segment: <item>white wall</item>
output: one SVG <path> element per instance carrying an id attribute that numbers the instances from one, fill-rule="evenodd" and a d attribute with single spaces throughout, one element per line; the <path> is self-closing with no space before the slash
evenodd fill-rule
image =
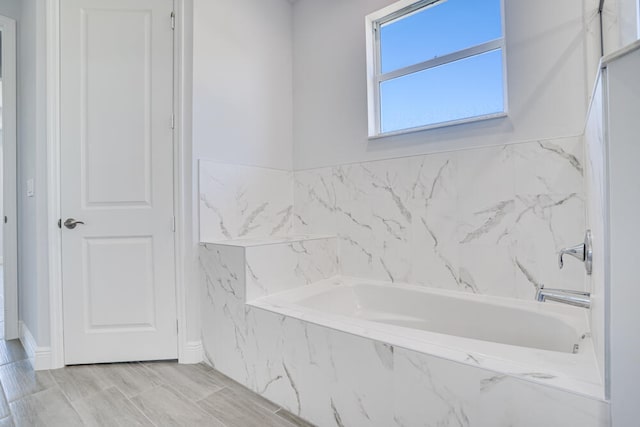
<path id="1" fill-rule="evenodd" d="M 194 272 L 198 270 L 197 252 L 199 243 L 198 214 L 198 159 L 204 158 L 226 163 L 250 165 L 292 170 L 292 12 L 290 3 L 285 0 L 216 0 L 193 0 L 186 2 L 185 21 L 186 66 L 185 73 L 189 84 L 185 92 L 186 116 L 192 116 L 192 123 L 185 123 L 185 143 L 190 145 L 192 159 L 192 185 L 187 190 L 192 196 L 190 211 L 192 221 L 188 226 L 191 230 L 185 264 L 192 275 L 187 291 L 188 341 L 200 340 L 200 285 Z"/>
<path id="2" fill-rule="evenodd" d="M 294 6 L 294 168 L 298 169 L 478 146 L 578 135 L 582 133 L 595 68 L 587 75 L 587 49 L 582 0 L 518 2 L 505 1 L 510 115 L 505 119 L 498 119 L 368 142 L 365 67 L 365 15 L 394 2 L 392 0 L 299 0 Z"/>
<path id="3" fill-rule="evenodd" d="M 23 0 L 19 24 L 18 49 L 18 217 L 19 263 L 18 267 L 19 285 L 19 316 L 34 337 L 39 347 L 49 345 L 49 306 L 47 273 L 46 214 L 46 152 L 45 129 L 45 13 L 43 0 Z M 26 181 L 32 177 L 35 181 L 35 197 L 26 197 Z"/>
<path id="4" fill-rule="evenodd" d="M 10 18 L 18 20 L 21 15 L 21 0 L 0 0 L 0 14 Z"/>
<path id="5" fill-rule="evenodd" d="M 291 4 L 285 0 L 219 0 L 214 2 L 207 0 L 194 0 L 193 47 L 193 141 L 195 158 L 205 158 L 222 162 L 286 169 L 291 169 L 292 165 L 292 25 Z"/>
<path id="6" fill-rule="evenodd" d="M 637 338 L 639 318 L 637 302 L 640 298 L 637 268 L 637 245 L 640 238 L 640 227 L 637 220 L 640 213 L 640 193 L 632 190 L 640 179 L 638 164 L 640 153 L 638 138 L 640 131 L 640 82 L 637 77 L 640 66 L 640 46 L 636 46 L 636 51 L 608 63 L 606 71 L 606 81 L 607 99 L 605 104 L 607 145 L 609 212 L 608 224 L 609 230 L 609 275 L 608 279 L 609 303 L 609 354 L 609 373 L 612 422 L 614 427 L 624 427 L 638 424 L 637 408 L 638 384 L 640 380 L 640 342 Z"/>
<path id="7" fill-rule="evenodd" d="M 638 0 L 618 0 L 618 22 L 620 46 L 625 46 L 638 39 Z"/>

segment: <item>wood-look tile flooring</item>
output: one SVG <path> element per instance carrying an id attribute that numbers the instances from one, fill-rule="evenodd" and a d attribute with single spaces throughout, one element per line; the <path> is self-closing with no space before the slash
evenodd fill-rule
<path id="1" fill-rule="evenodd" d="M 309 424 L 259 396 L 204 364 L 192 365 L 179 365 L 174 362 L 151 362 L 77 366 L 55 370 L 34 372 L 19 341 L 6 341 L 0 338 L 0 427 L 9 426 L 202 426 L 227 427 L 276 427 L 311 426 Z"/>

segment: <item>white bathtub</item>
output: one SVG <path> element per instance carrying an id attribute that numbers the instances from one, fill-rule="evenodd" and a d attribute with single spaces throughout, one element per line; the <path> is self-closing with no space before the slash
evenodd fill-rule
<path id="1" fill-rule="evenodd" d="M 596 397 L 602 398 L 602 386 L 596 363 L 586 310 L 565 305 L 476 295 L 403 284 L 393 284 L 353 278 L 334 278 L 248 302 L 252 306 L 393 345 L 504 373 L 521 377 Z"/>

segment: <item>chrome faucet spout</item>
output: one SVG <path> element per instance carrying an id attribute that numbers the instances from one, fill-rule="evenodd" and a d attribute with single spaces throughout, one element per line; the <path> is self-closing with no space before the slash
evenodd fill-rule
<path id="1" fill-rule="evenodd" d="M 545 288 L 542 284 L 537 290 L 535 298 L 538 302 L 552 301 L 566 304 L 578 307 L 586 308 L 590 308 L 591 304 L 591 297 L 590 292 L 570 290 Z"/>

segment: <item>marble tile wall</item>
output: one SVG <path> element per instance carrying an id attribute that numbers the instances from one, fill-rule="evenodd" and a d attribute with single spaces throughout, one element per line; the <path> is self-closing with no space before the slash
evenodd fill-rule
<path id="1" fill-rule="evenodd" d="M 288 171 L 246 166 L 217 163 L 200 159 L 199 167 L 200 225 L 200 242 L 212 242 L 232 239 L 287 235 L 291 232 L 293 207 L 292 180 L 292 173 Z"/>
<path id="2" fill-rule="evenodd" d="M 585 183 L 587 200 L 586 211 L 587 226 L 592 232 L 594 257 L 593 262 L 593 271 L 589 279 L 588 287 L 592 294 L 592 307 L 590 311 L 592 333 L 601 375 L 604 379 L 605 353 L 605 266 L 604 258 L 605 250 L 604 234 L 605 230 L 605 152 L 603 128 L 603 94 L 601 82 L 601 78 L 598 78 L 588 117 L 585 132 Z"/>
<path id="3" fill-rule="evenodd" d="M 245 251 L 246 275 L 246 297 L 248 301 L 260 297 L 306 285 L 337 275 L 337 243 L 335 238 L 298 238 L 293 241 L 247 247 Z"/>
<path id="4" fill-rule="evenodd" d="M 309 323 L 243 304 L 242 284 L 246 270 L 241 261 L 242 248 L 220 245 L 205 245 L 200 248 L 200 258 L 205 284 L 203 288 L 203 342 L 207 363 L 266 398 L 318 425 L 396 426 L 429 425 L 480 425 L 503 426 L 577 425 L 595 427 L 606 425 L 608 408 L 605 402 L 511 376 L 396 347 L 336 330 Z"/>
<path id="5" fill-rule="evenodd" d="M 486 294 L 532 299 L 537 284 L 574 289 L 584 289 L 586 280 L 583 265 L 569 261 L 561 272 L 557 265 L 558 249 L 582 242 L 585 227 L 584 168 L 582 138 L 576 137 L 362 163 L 294 172 L 294 230 L 303 233 L 326 233 L 338 235 L 341 274 Z"/>

